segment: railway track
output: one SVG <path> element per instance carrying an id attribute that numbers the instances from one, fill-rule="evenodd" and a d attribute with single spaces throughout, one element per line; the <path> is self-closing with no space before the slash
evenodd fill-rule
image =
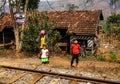
<path id="1" fill-rule="evenodd" d="M 52 70 L 48 68 L 47 68 L 43 70 L 41 70 L 43 69 L 39 70 L 38 66 L 34 67 L 32 67 L 32 69 L 23 68 L 8 66 L 3 66 L 1 65 L 0 67 L 7 70 L 4 70 L 8 72 L 8 74 L 11 74 L 12 72 L 16 72 L 16 74 L 10 77 L 6 78 L 5 79 L 4 81 L 0 81 L 0 84 L 120 84 L 120 81 L 116 81 L 101 79 L 94 78 L 82 76 L 78 73 L 71 73 L 70 71 L 68 75 L 67 71 L 62 71 L 64 70 L 59 71 L 62 73 L 58 73 L 57 70 Z M 4 72 L 3 70 L 2 72 Z M 3 78 L 4 80 L 4 77 Z"/>

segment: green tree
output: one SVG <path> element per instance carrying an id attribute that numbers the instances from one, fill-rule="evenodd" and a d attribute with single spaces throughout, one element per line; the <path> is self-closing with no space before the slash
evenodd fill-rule
<path id="1" fill-rule="evenodd" d="M 109 26 L 107 22 L 106 21 L 102 21 L 104 22 L 101 22 L 102 27 L 104 32 L 107 34 L 111 33 L 110 32 Z"/>
<path id="2" fill-rule="evenodd" d="M 120 38 L 120 14 L 113 13 L 112 15 L 107 18 L 107 23 L 108 23 L 111 30 L 111 34 L 115 34 L 114 35 L 118 40 L 120 40 L 119 36 Z"/>
<path id="3" fill-rule="evenodd" d="M 14 13 L 17 13 L 15 12 L 19 13 L 23 12 L 26 16 L 27 18 L 27 13 L 26 15 L 27 11 L 27 10 L 36 11 L 34 10 L 38 8 L 38 6 L 39 0 L 8 0 L 9 4 L 10 12 L 13 24 L 14 30 L 15 39 L 16 47 L 16 51 L 19 51 L 17 52 L 21 51 L 22 46 L 23 42 L 22 44 L 23 35 L 23 32 L 21 31 L 24 31 L 25 27 L 25 25 L 23 24 L 20 26 L 16 23 L 14 15 Z"/>
<path id="4" fill-rule="evenodd" d="M 120 23 L 120 14 L 112 13 L 112 15 L 107 18 L 107 23 L 110 24 L 116 24 Z"/>
<path id="5" fill-rule="evenodd" d="M 115 28 L 114 26 L 116 38 L 120 41 L 120 22 L 119 24 L 116 24 Z"/>
<path id="6" fill-rule="evenodd" d="M 38 3 L 39 5 L 40 0 L 29 0 L 27 8 L 28 11 L 33 11 L 38 8 Z M 25 5 L 25 1 L 27 0 L 23 0 L 21 1 L 21 5 L 24 9 Z"/>
<path id="7" fill-rule="evenodd" d="M 105 33 L 106 37 L 106 41 L 110 43 L 111 39 L 110 34 L 111 36 L 111 31 L 108 23 L 106 22 L 108 21 L 104 21 L 100 23 L 102 24 L 101 25 L 103 29 L 103 30 Z"/>
<path id="8" fill-rule="evenodd" d="M 101 23 L 103 29 L 106 35 L 108 40 L 109 40 L 109 43 L 112 42 L 114 37 L 117 37 L 114 39 L 120 40 L 120 14 L 112 13 L 112 15 L 107 18 L 107 20 Z"/>
<path id="9" fill-rule="evenodd" d="M 49 17 L 44 13 L 40 14 L 36 13 L 34 13 L 29 17 L 28 22 L 28 26 L 24 31 L 23 44 L 22 49 L 25 51 L 37 51 L 39 48 L 39 43 L 36 42 L 36 38 L 38 37 L 40 31 L 43 29 L 45 30 L 48 37 L 49 38 L 48 47 L 50 50 L 53 50 L 53 47 L 55 44 L 61 37 L 59 32 L 54 30 L 55 26 L 56 26 L 56 22 L 52 21 L 54 22 L 50 22 L 49 20 Z"/>
<path id="10" fill-rule="evenodd" d="M 17 24 L 15 20 L 14 13 L 17 13 L 15 12 L 20 13 L 20 6 L 21 0 L 8 0 L 10 12 L 13 24 L 14 33 L 16 46 L 16 51 L 20 52 L 19 51 L 21 50 L 22 42 L 21 40 L 23 36 L 23 32 L 20 32 L 24 30 L 24 24 L 22 24 L 22 27 L 20 31 L 20 26 L 18 25 Z M 23 12 L 25 15 L 27 11 L 26 12 L 27 9 L 26 8 L 28 4 L 29 0 L 26 0 L 25 5 L 25 9 L 24 7 Z"/>

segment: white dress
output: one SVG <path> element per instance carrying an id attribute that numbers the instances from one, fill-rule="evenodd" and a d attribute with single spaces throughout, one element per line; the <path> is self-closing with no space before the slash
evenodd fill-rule
<path id="1" fill-rule="evenodd" d="M 45 54 L 48 52 L 48 49 L 42 49 L 41 51 L 42 53 L 41 58 L 44 58 L 49 57 Z"/>

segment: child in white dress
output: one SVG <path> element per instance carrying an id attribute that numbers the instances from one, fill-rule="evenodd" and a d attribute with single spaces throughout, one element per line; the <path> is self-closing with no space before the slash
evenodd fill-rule
<path id="1" fill-rule="evenodd" d="M 48 58 L 49 52 L 49 51 L 46 47 L 46 45 L 43 45 L 43 47 L 41 51 L 41 59 L 42 63 L 48 63 L 49 61 L 49 56 Z"/>

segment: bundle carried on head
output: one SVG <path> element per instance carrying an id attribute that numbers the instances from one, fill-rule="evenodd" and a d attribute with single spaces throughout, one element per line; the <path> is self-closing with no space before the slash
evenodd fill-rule
<path id="1" fill-rule="evenodd" d="M 46 34 L 45 33 L 45 30 L 41 30 L 40 33 L 42 35 Z"/>

